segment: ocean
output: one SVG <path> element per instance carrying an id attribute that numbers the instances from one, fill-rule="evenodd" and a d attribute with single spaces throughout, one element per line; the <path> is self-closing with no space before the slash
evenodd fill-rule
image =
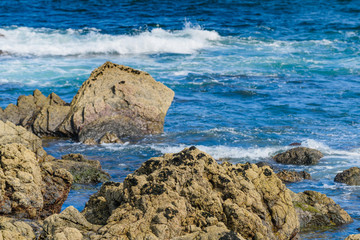
<path id="1" fill-rule="evenodd" d="M 360 233 L 355 229 L 360 227 L 360 188 L 333 182 L 336 173 L 360 164 L 360 2 L 354 0 L 314 1 L 307 0 L 231 1 L 202 1 L 186 0 L 182 1 L 48 0 L 1 0 L 0 6 L 0 107 L 5 107 L 11 103 L 15 104 L 18 96 L 31 94 L 37 88 L 45 95 L 55 92 L 66 101 L 70 102 L 80 86 L 89 76 L 91 71 L 107 61 L 125 65 L 148 72 L 156 79 L 175 91 L 175 97 L 166 117 L 164 134 L 148 136 L 136 142 L 90 146 L 64 139 L 54 139 L 44 142 L 46 151 L 56 157 L 69 153 L 82 153 L 90 159 L 100 160 L 104 170 L 110 173 L 113 181 L 121 181 L 149 158 L 167 153 L 177 152 L 186 147 L 194 145 L 216 158 L 238 163 L 266 161 L 279 168 L 309 171 L 313 179 L 287 185 L 293 191 L 315 190 L 332 198 L 350 214 L 355 223 L 335 228 L 301 234 L 302 239 L 343 239 L 350 234 Z M 318 165 L 310 166 L 278 165 L 271 158 L 275 154 L 291 148 L 290 144 L 295 142 L 320 150 L 325 156 Z M 81 211 L 90 195 L 99 190 L 98 186 L 77 186 L 72 190 L 63 208 L 73 205 Z"/>

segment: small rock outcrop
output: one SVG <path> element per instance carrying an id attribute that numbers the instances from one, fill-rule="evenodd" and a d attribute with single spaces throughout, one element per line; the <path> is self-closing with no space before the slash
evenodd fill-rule
<path id="1" fill-rule="evenodd" d="M 72 174 L 74 183 L 85 184 L 93 184 L 107 181 L 111 178 L 109 174 L 101 170 L 101 166 L 99 161 L 95 160 L 90 160 L 86 159 L 83 155 L 79 154 L 68 154 L 61 157 L 63 159 L 57 160 L 52 160 L 51 165 L 54 170 L 64 168 Z"/>
<path id="2" fill-rule="evenodd" d="M 299 218 L 300 224 L 301 229 L 318 229 L 324 227 L 336 226 L 352 222 L 353 221 L 349 214 L 337 204 L 330 198 L 325 195 L 318 192 L 312 191 L 305 191 L 297 194 L 292 192 L 292 199 L 297 213 Z"/>
<path id="3" fill-rule="evenodd" d="M 323 154 L 319 151 L 314 149 L 303 147 L 298 147 L 289 150 L 283 153 L 277 154 L 277 155 L 273 157 L 276 162 L 285 164 L 304 165 L 312 165 L 318 163 L 318 162 L 323 156 Z"/>
<path id="4" fill-rule="evenodd" d="M 139 136 L 149 134 L 155 134 L 163 132 L 164 119 L 168 109 L 174 97 L 174 92 L 161 83 L 156 81 L 147 73 L 124 66 L 115 64 L 110 62 L 107 62 L 100 67 L 94 70 L 88 80 L 85 81 L 72 101 L 70 111 L 62 125 L 59 128 L 62 133 L 77 139 L 82 142 L 91 139 L 97 142 L 107 133 L 115 135 L 119 139 L 126 137 Z"/>
<path id="5" fill-rule="evenodd" d="M 25 221 L 13 218 L 6 217 L 2 216 L 0 216 L 0 239 L 5 240 L 31 240 L 36 239 L 40 236 L 40 232 L 42 232 L 42 222 L 27 220 Z"/>
<path id="6" fill-rule="evenodd" d="M 42 143 L 41 139 L 21 126 L 17 126 L 13 123 L 9 121 L 4 122 L 0 120 L 0 144 L 3 144 L 18 143 L 23 145 L 27 148 L 36 153 L 37 157 L 42 160 L 44 160 L 48 157 L 45 151 L 42 147 Z"/>
<path id="7" fill-rule="evenodd" d="M 353 234 L 351 235 L 350 235 L 346 238 L 344 239 L 347 240 L 360 240 L 360 234 Z"/>
<path id="8" fill-rule="evenodd" d="M 72 240 L 77 240 L 90 239 L 90 235 L 92 239 L 100 239 L 100 236 L 95 233 L 101 227 L 96 225 L 89 223 L 82 214 L 77 211 L 74 207 L 70 206 L 63 211 L 59 214 L 55 214 L 45 219 L 43 226 L 43 231 L 41 235 L 41 239 Z"/>
<path id="9" fill-rule="evenodd" d="M 38 136 L 58 136 L 59 134 L 57 130 L 58 127 L 63 121 L 67 115 L 70 109 L 69 104 L 65 103 L 59 96 L 52 92 L 47 98 L 38 90 L 34 90 L 33 95 L 25 96 L 23 95 L 19 97 L 17 101 L 17 105 L 11 104 L 6 107 L 0 114 L 0 120 L 5 121 L 9 121 L 13 123 L 24 127 Z"/>
<path id="10" fill-rule="evenodd" d="M 99 192 L 93 195 L 87 203 L 83 213 L 87 220 L 93 224 L 104 225 L 97 232 L 104 239 L 112 239 L 116 237 L 122 239 L 214 239 L 210 236 L 219 236 L 219 239 L 295 239 L 299 230 L 299 224 L 296 213 L 291 200 L 290 192 L 268 166 L 260 168 L 253 164 L 241 164 L 233 165 L 226 162 L 220 165 L 209 155 L 192 146 L 176 154 L 166 154 L 161 157 L 153 158 L 143 163 L 141 167 L 132 174 L 128 175 L 123 183 L 108 182 L 103 184 Z"/>
<path id="11" fill-rule="evenodd" d="M 276 173 L 278 177 L 279 178 L 285 183 L 290 183 L 297 182 L 301 181 L 305 179 L 311 179 L 311 177 L 309 173 L 305 171 L 295 172 L 297 171 L 285 170 L 281 170 L 280 172 Z"/>
<path id="12" fill-rule="evenodd" d="M 348 185 L 360 185 L 360 168 L 356 167 L 352 167 L 352 168 L 345 170 L 342 172 L 337 174 L 334 180 L 336 182 L 344 183 Z"/>
<path id="13" fill-rule="evenodd" d="M 30 218 L 32 219 L 43 218 L 54 213 L 60 212 L 62 204 L 66 199 L 72 183 L 72 177 L 69 172 L 63 169 L 53 172 L 46 171 L 46 162 L 40 164 L 34 152 L 29 150 L 24 146 L 20 144 L 7 144 L 5 145 L 0 145 L 0 214 L 6 216 L 15 216 L 21 218 Z"/>

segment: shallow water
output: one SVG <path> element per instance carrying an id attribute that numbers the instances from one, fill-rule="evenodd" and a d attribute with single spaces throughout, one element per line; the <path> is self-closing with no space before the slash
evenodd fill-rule
<path id="1" fill-rule="evenodd" d="M 349 234 L 358 233 L 356 228 L 360 227 L 360 188 L 332 182 L 337 172 L 360 164 L 359 122 L 360 112 L 360 8 L 359 1 L 246 1 L 237 2 L 227 1 L 216 2 L 200 1 L 165 2 L 133 1 L 21 1 L 0 1 L 0 35 L 0 49 L 6 53 L 0 56 L 0 107 L 5 107 L 10 103 L 16 103 L 17 96 L 31 93 L 36 87 L 46 95 L 53 91 L 69 103 L 94 68 L 109 60 L 149 72 L 157 80 L 162 82 L 175 91 L 175 98 L 167 114 L 164 134 L 147 137 L 136 143 L 89 146 L 67 140 L 54 140 L 46 143 L 46 150 L 56 157 L 69 153 L 79 152 L 92 159 L 98 159 L 115 181 L 121 181 L 149 158 L 168 152 L 177 152 L 188 146 L 194 145 L 217 158 L 230 158 L 231 163 L 267 161 L 276 165 L 270 158 L 275 154 L 288 148 L 291 142 L 301 142 L 303 146 L 319 149 L 326 155 L 319 165 L 307 167 L 291 166 L 280 166 L 284 168 L 310 171 L 314 180 L 288 185 L 294 191 L 315 190 L 330 196 L 354 217 L 354 223 L 326 231 L 302 234 L 303 239 L 342 239 Z M 81 210 L 88 198 L 100 186 L 91 186 L 80 190 L 73 190 L 64 206 L 73 205 Z"/>

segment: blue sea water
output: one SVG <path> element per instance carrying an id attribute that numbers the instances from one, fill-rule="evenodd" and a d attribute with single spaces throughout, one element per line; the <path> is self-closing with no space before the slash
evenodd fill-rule
<path id="1" fill-rule="evenodd" d="M 355 229 L 360 227 L 360 187 L 348 186 L 333 182 L 335 175 L 343 170 L 360 164 L 360 1 L 351 0 L 317 1 L 304 0 L 234 1 L 149 1 L 81 0 L 77 1 L 61 0 L 1 0 L 0 5 L 0 48 L 3 52 L 0 56 L 0 107 L 5 107 L 10 103 L 15 103 L 19 95 L 30 95 L 35 88 L 40 89 L 46 96 L 53 91 L 69 103 L 93 69 L 108 61 L 129 66 L 149 72 L 155 79 L 162 82 L 175 91 L 175 98 L 167 114 L 164 134 L 148 136 L 136 143 L 89 146 L 67 140 L 52 140 L 45 143 L 46 150 L 55 157 L 76 152 L 101 161 L 103 168 L 110 173 L 114 181 L 121 181 L 149 158 L 169 152 L 177 152 L 188 146 L 194 145 L 219 159 L 226 158 L 235 163 L 266 161 L 282 168 L 309 171 L 314 179 L 288 185 L 292 191 L 314 190 L 328 195 L 343 207 L 355 220 L 352 224 L 322 231 L 301 234 L 303 239 L 344 239 L 348 234 L 360 233 Z M 270 158 L 275 154 L 290 148 L 289 143 L 299 142 L 304 146 L 318 149 L 326 155 L 317 166 L 278 166 Z M 91 186 L 76 190 L 72 190 L 64 206 L 75 205 L 80 211 L 91 194 L 97 191 L 99 186 Z"/>

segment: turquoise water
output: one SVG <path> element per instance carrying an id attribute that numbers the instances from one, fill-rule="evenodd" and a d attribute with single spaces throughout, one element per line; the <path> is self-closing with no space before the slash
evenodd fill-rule
<path id="1" fill-rule="evenodd" d="M 149 72 L 156 79 L 174 90 L 176 95 L 166 118 L 164 134 L 147 137 L 138 142 L 123 145 L 111 144 L 88 146 L 68 140 L 54 140 L 46 143 L 46 150 L 55 157 L 74 152 L 79 152 L 92 159 L 98 159 L 115 181 L 121 181 L 149 158 L 168 152 L 175 152 L 193 144 L 217 158 L 230 158 L 231 163 L 267 161 L 276 165 L 271 159 L 274 154 L 289 149 L 289 143 L 301 142 L 303 146 L 319 149 L 326 155 L 318 165 L 309 167 L 281 166 L 283 168 L 310 171 L 314 180 L 288 185 L 294 191 L 314 190 L 329 195 L 354 218 L 355 223 L 321 232 L 302 234 L 303 239 L 342 239 L 349 234 L 358 233 L 356 228 L 360 227 L 360 187 L 347 186 L 333 182 L 336 173 L 353 166 L 360 166 L 360 63 L 360 1 L 192 1 L 172 2 L 126 1 L 20 1 L 0 1 L 0 42 L 0 50 L 6 53 L 0 55 L 0 107 L 5 107 L 10 103 L 15 103 L 19 95 L 30 94 L 37 88 L 47 95 L 53 91 L 69 102 L 94 68 L 109 60 Z M 64 206 L 73 205 L 81 210 L 88 198 L 100 186 L 91 186 L 80 190 L 73 190 Z"/>

